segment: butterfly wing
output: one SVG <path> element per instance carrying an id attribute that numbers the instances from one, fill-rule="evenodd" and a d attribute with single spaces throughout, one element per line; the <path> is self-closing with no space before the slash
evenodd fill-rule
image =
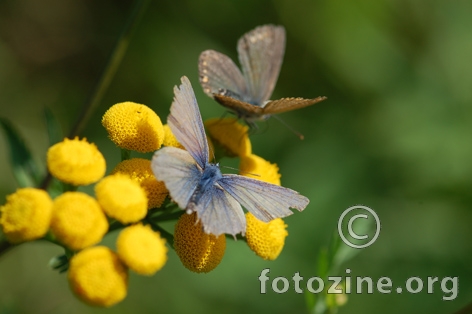
<path id="1" fill-rule="evenodd" d="M 297 98 L 284 98 L 277 100 L 267 102 L 264 106 L 261 114 L 276 114 L 298 109 L 306 107 L 320 102 L 328 98 L 324 96 L 322 96 L 315 98 L 311 99 Z"/>
<path id="2" fill-rule="evenodd" d="M 218 94 L 222 92 L 229 92 L 236 98 L 243 99 L 247 94 L 246 84 L 243 76 L 238 68 L 232 60 L 224 54 L 211 50 L 206 50 L 200 54 L 198 66 L 199 68 L 199 77 L 200 83 L 204 91 L 208 96 L 213 97 L 213 94 Z"/>
<path id="3" fill-rule="evenodd" d="M 202 173 L 192 156 L 186 151 L 182 149 L 171 147 L 164 147 L 154 153 L 151 164 L 152 170 L 157 179 L 164 182 L 166 187 L 169 191 L 171 197 L 181 208 L 185 209 L 188 205 L 189 201 L 201 179 Z"/>
<path id="4" fill-rule="evenodd" d="M 252 99 L 249 102 L 255 105 L 261 106 L 265 101 L 269 99 L 274 89 L 281 67 L 285 50 L 285 29 L 281 26 L 265 25 L 256 28 L 242 36 L 238 41 L 237 48 L 240 62 L 242 66 L 242 71 L 247 84 L 248 92 Z"/>
<path id="5" fill-rule="evenodd" d="M 217 236 L 225 233 L 234 235 L 241 233 L 244 235 L 246 228 L 246 222 L 244 214 L 240 204 L 229 194 L 217 185 L 203 194 L 197 205 L 190 203 L 188 209 L 197 212 L 198 217 L 201 221 L 205 232 L 213 234 Z"/>
<path id="6" fill-rule="evenodd" d="M 223 106 L 236 113 L 238 117 L 243 119 L 247 119 L 251 117 L 260 117 L 263 113 L 263 107 L 256 106 L 234 98 L 227 96 L 219 94 L 215 94 L 214 99 Z"/>
<path id="7" fill-rule="evenodd" d="M 284 217 L 294 213 L 288 208 L 294 208 L 301 212 L 308 204 L 309 199 L 293 190 L 258 180 L 238 175 L 226 174 L 217 183 L 236 200 L 257 218 L 262 221 L 267 222 L 275 218 Z"/>
<path id="8" fill-rule="evenodd" d="M 168 124 L 176 138 L 185 148 L 188 152 L 195 160 L 199 166 L 203 169 L 209 160 L 209 156 L 208 145 L 204 129 L 202 120 L 195 95 L 190 82 L 186 76 L 181 77 L 182 84 L 178 87 L 174 86 L 174 100 L 170 109 L 170 114 L 167 119 Z"/>

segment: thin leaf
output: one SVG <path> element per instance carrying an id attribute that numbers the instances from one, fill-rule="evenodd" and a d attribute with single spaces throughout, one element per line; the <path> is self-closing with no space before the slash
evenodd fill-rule
<path id="1" fill-rule="evenodd" d="M 9 121 L 3 118 L 0 118 L 0 125 L 3 129 L 9 146 L 9 151 L 10 163 L 12 167 L 13 174 L 19 186 L 22 187 L 38 186 L 41 178 L 38 168 L 33 159 L 30 151 L 21 137 L 18 132 Z"/>

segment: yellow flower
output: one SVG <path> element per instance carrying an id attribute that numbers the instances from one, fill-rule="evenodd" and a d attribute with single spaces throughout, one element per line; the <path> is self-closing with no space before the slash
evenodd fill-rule
<path id="1" fill-rule="evenodd" d="M 175 227 L 174 238 L 174 248 L 183 265 L 190 270 L 197 273 L 208 272 L 216 268 L 223 258 L 226 245 L 226 239 L 224 234 L 217 237 L 214 235 L 204 233 L 201 222 L 196 223 L 196 213 L 189 214 L 183 214 L 178 221 Z"/>
<path id="2" fill-rule="evenodd" d="M 251 154 L 251 143 L 248 136 L 248 127 L 241 124 L 234 118 L 230 118 L 220 119 L 216 118 L 205 121 L 205 126 L 212 141 L 223 148 L 228 156 L 243 156 Z"/>
<path id="3" fill-rule="evenodd" d="M 32 188 L 23 188 L 8 196 L 6 204 L 0 207 L 0 225 L 8 241 L 12 243 L 19 243 L 25 241 L 35 240 L 44 236 L 49 228 L 53 203 L 50 197 L 45 191 Z"/>
<path id="4" fill-rule="evenodd" d="M 141 185 L 141 186 L 146 192 L 148 200 L 148 208 L 157 208 L 161 206 L 169 192 L 162 181 L 157 181 L 151 169 L 151 161 L 146 159 L 138 158 L 131 158 L 133 159 L 125 160 L 118 164 L 112 172 L 112 174 L 119 173 L 126 174 Z"/>
<path id="5" fill-rule="evenodd" d="M 161 238 L 158 232 L 154 232 L 149 225 L 145 226 L 138 224 L 126 228 L 120 233 L 116 243 L 118 255 L 125 264 L 131 269 L 137 273 L 143 275 L 152 275 L 163 267 L 167 260 L 167 253 L 168 249 L 165 245 L 165 240 Z"/>
<path id="6" fill-rule="evenodd" d="M 259 220 L 250 213 L 246 213 L 246 241 L 251 250 L 264 259 L 268 260 L 272 260 L 276 259 L 282 250 L 285 242 L 285 239 L 288 234 L 286 230 L 286 225 L 281 218 L 274 219 L 267 223 Z M 251 154 L 240 158 L 240 174 L 277 185 L 281 185 L 279 170 L 276 164 L 272 164 L 264 159 L 254 154 Z M 250 174 L 255 174 L 260 175 L 256 177 Z"/>
<path id="7" fill-rule="evenodd" d="M 260 221 L 250 213 L 246 213 L 246 221 L 247 225 L 246 230 L 246 237 L 247 243 L 251 250 L 255 252 L 259 256 L 266 260 L 275 260 L 283 249 L 285 239 L 288 234 L 284 221 L 280 218 L 274 219 L 267 223 Z"/>
<path id="8" fill-rule="evenodd" d="M 71 289 L 80 299 L 92 305 L 107 307 L 111 306 L 121 301 L 126 297 L 128 282 L 128 272 L 126 266 L 123 265 L 116 253 L 104 246 L 99 246 L 84 249 L 70 259 L 70 266 L 68 272 L 68 278 Z"/>
<path id="9" fill-rule="evenodd" d="M 164 140 L 164 130 L 159 116 L 151 109 L 144 105 L 131 102 L 124 102 L 113 105 L 105 114 L 102 119 L 102 124 L 107 131 L 111 140 L 120 148 L 137 151 L 143 153 L 155 151 L 160 148 Z"/>
<path id="10" fill-rule="evenodd" d="M 73 250 L 79 250 L 95 244 L 99 242 L 108 230 L 108 224 L 106 216 L 95 199 L 82 192 L 66 192 L 55 199 L 53 205 L 52 218 L 50 227 L 57 240 Z"/>
<path id="11" fill-rule="evenodd" d="M 265 181 L 276 185 L 280 185 L 280 178 L 279 169 L 276 164 L 272 164 L 264 159 L 254 154 L 251 154 L 246 156 L 242 156 L 240 159 L 240 164 L 239 166 L 240 174 L 246 176 L 263 181 Z M 258 176 L 250 175 L 252 174 L 260 175 Z"/>
<path id="12" fill-rule="evenodd" d="M 100 181 L 95 187 L 95 192 L 98 202 L 106 214 L 110 217 L 115 219 L 124 224 L 136 222 L 145 217 L 148 207 L 148 202 L 146 193 L 137 181 L 132 179 L 127 175 L 119 173 L 108 176 Z"/>
<path id="13" fill-rule="evenodd" d="M 163 144 L 165 146 L 169 146 L 184 149 L 184 147 L 178 141 L 175 137 L 170 128 L 168 124 L 165 124 L 163 127 L 165 136 Z"/>
<path id="14" fill-rule="evenodd" d="M 64 182 L 76 185 L 87 185 L 96 182 L 104 176 L 106 169 L 106 163 L 103 156 L 94 144 L 87 142 L 85 138 L 81 140 L 77 137 L 72 140 L 66 138 L 61 142 L 50 147 L 47 153 L 47 165 L 50 172 L 53 176 Z"/>

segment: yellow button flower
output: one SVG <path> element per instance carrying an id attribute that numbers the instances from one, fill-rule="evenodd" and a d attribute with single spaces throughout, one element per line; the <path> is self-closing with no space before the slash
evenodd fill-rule
<path id="1" fill-rule="evenodd" d="M 165 135 L 162 123 L 158 115 L 151 109 L 144 105 L 131 102 L 122 102 L 115 105 L 108 109 L 102 118 L 102 124 L 107 131 L 111 140 L 120 148 L 137 151 L 143 153 L 155 151 L 160 148 L 163 143 Z"/>
<path id="2" fill-rule="evenodd" d="M 118 164 L 112 172 L 112 174 L 119 173 L 126 174 L 134 180 L 138 182 L 145 191 L 148 199 L 148 209 L 160 207 L 168 194 L 168 191 L 162 181 L 157 181 L 151 169 L 151 161 L 146 159 L 138 158 L 131 158 L 133 159 L 125 160 Z"/>
<path id="3" fill-rule="evenodd" d="M 239 166 L 240 174 L 246 176 L 263 181 L 265 181 L 277 185 L 281 185 L 280 178 L 279 169 L 277 165 L 273 164 L 258 156 L 253 154 L 245 156 L 240 157 L 240 164 Z M 250 175 L 252 174 L 260 175 L 258 176 Z"/>
<path id="4" fill-rule="evenodd" d="M 285 239 L 288 235 L 284 221 L 280 218 L 274 219 L 267 223 L 260 221 L 250 213 L 246 213 L 246 221 L 247 225 L 246 230 L 246 237 L 247 243 L 251 250 L 255 252 L 259 256 L 266 260 L 274 260 L 278 257 L 284 246 Z"/>
<path id="5" fill-rule="evenodd" d="M 197 273 L 208 272 L 216 268 L 223 258 L 226 245 L 226 239 L 224 234 L 217 237 L 214 235 L 204 233 L 201 222 L 196 223 L 196 213 L 189 214 L 183 214 L 178 221 L 175 227 L 174 238 L 174 248 L 183 265 L 190 270 Z"/>
<path id="6" fill-rule="evenodd" d="M 108 224 L 106 216 L 95 199 L 82 192 L 67 192 L 54 199 L 51 224 L 51 230 L 57 239 L 72 250 L 79 250 L 95 244 L 99 242 L 108 230 Z"/>
<path id="7" fill-rule="evenodd" d="M 23 188 L 8 196 L 6 204 L 0 207 L 0 225 L 8 241 L 12 243 L 17 243 L 34 240 L 43 237 L 49 228 L 53 203 L 49 195 L 43 190 L 31 188 Z"/>
<path id="8" fill-rule="evenodd" d="M 131 269 L 137 273 L 143 275 L 152 275 L 163 267 L 167 260 L 167 253 L 168 249 L 165 245 L 165 240 L 161 238 L 158 232 L 154 232 L 149 225 L 145 226 L 138 224 L 126 228 L 120 233 L 116 243 L 118 255 L 125 264 Z"/>
<path id="9" fill-rule="evenodd" d="M 50 172 L 53 176 L 64 182 L 74 185 L 87 185 L 95 182 L 99 180 L 104 176 L 106 169 L 106 163 L 103 156 L 94 144 L 87 142 L 85 138 L 80 141 L 77 137 L 72 140 L 66 138 L 61 142 L 50 147 L 47 153 L 47 165 Z"/>
<path id="10" fill-rule="evenodd" d="M 95 187 L 95 192 L 98 202 L 106 214 L 110 217 L 115 219 L 124 224 L 136 222 L 144 218 L 147 213 L 148 206 L 148 202 L 145 190 L 140 185 L 137 181 L 132 179 L 127 175 L 118 173 L 106 177 L 99 182 Z"/>
<path id="11" fill-rule="evenodd" d="M 248 127 L 241 124 L 234 118 L 216 118 L 205 121 L 205 126 L 209 136 L 216 145 L 220 145 L 225 151 L 227 155 L 231 157 L 238 156 L 244 156 L 250 154 L 252 150 L 250 141 L 248 135 Z"/>
<path id="12" fill-rule="evenodd" d="M 92 305 L 107 307 L 111 306 L 121 301 L 126 297 L 128 282 L 128 272 L 126 266 L 123 265 L 116 253 L 104 246 L 99 246 L 84 249 L 70 259 L 70 266 L 68 272 L 68 279 L 72 290 L 81 300 Z"/>

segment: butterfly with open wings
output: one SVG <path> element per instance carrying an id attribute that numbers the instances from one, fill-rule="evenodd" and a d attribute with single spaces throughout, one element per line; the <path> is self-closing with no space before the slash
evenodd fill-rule
<path id="1" fill-rule="evenodd" d="M 260 220 L 267 222 L 275 218 L 288 216 L 294 213 L 288 208 L 293 208 L 301 211 L 308 205 L 309 199 L 293 190 L 258 180 L 235 174 L 222 174 L 218 164 L 210 164 L 208 145 L 202 120 L 194 92 L 188 78 L 184 76 L 180 87 L 174 86 L 174 98 L 167 121 L 173 134 L 186 150 L 172 147 L 165 147 L 154 153 L 151 166 L 156 177 L 165 183 L 172 199 L 189 214 L 196 211 L 198 218 L 202 222 L 204 231 L 217 236 L 226 233 L 234 236 L 240 233 L 244 236 L 246 228 L 246 222 L 242 206 Z"/>
<path id="2" fill-rule="evenodd" d="M 200 83 L 205 93 L 227 108 L 249 124 L 253 125 L 254 121 L 267 119 L 271 114 L 276 114 L 309 106 L 327 99 L 323 96 L 311 99 L 297 98 L 284 98 L 277 100 L 269 100 L 275 86 L 281 67 L 285 49 L 285 29 L 281 26 L 266 25 L 258 27 L 242 36 L 238 41 L 237 48 L 239 58 L 242 68 L 242 73 L 232 60 L 225 55 L 213 50 L 207 50 L 201 53 L 199 59 L 199 75 Z"/>

